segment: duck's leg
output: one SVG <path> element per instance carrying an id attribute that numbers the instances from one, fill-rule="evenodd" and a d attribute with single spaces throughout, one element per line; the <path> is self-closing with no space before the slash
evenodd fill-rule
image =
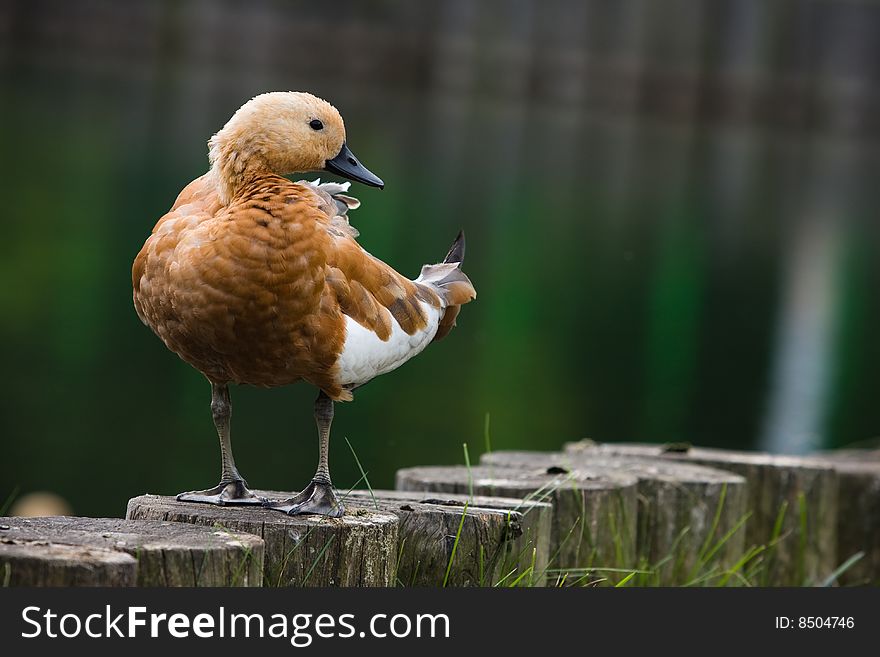
<path id="1" fill-rule="evenodd" d="M 220 441 L 222 470 L 220 484 L 207 490 L 185 492 L 177 495 L 177 500 L 222 505 L 262 505 L 266 500 L 255 495 L 248 489 L 247 484 L 236 468 L 232 452 L 230 433 L 231 401 L 227 384 L 212 384 L 212 396 L 211 407 L 213 419 Z"/>
<path id="2" fill-rule="evenodd" d="M 326 515 L 332 517 L 342 517 L 345 508 L 335 492 L 330 477 L 328 461 L 330 429 L 333 417 L 333 402 L 322 390 L 315 401 L 315 417 L 319 438 L 319 461 L 317 470 L 311 482 L 302 492 L 291 498 L 278 502 L 270 502 L 267 507 L 284 512 L 289 515 L 308 514 Z"/>

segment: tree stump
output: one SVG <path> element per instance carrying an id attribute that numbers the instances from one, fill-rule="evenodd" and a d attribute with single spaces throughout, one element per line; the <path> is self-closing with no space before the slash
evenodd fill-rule
<path id="1" fill-rule="evenodd" d="M 841 585 L 867 585 L 880 586 L 880 462 L 877 458 L 878 451 L 861 450 L 864 454 L 864 460 L 858 460 L 857 450 L 847 450 L 846 454 L 823 453 L 814 457 L 817 462 L 834 468 L 838 475 L 840 504 L 838 511 L 837 538 L 837 553 L 839 561 L 844 562 L 860 552 L 864 553 L 863 557 L 846 569 L 838 578 Z"/>
<path id="2" fill-rule="evenodd" d="M 592 579 L 616 583 L 628 573 L 617 570 L 635 567 L 635 552 L 637 509 L 637 479 L 631 475 L 584 468 L 575 473 L 550 473 L 545 469 L 500 469 L 490 467 L 439 466 L 402 469 L 397 472 L 396 487 L 400 490 L 510 497 L 552 502 L 553 507 L 548 574 L 568 583 Z"/>
<path id="3" fill-rule="evenodd" d="M 260 586 L 263 560 L 263 541 L 254 536 L 164 522 L 66 517 L 29 518 L 9 517 L 0 519 L 0 585 L 39 586 Z"/>
<path id="4" fill-rule="evenodd" d="M 555 452 L 502 451 L 483 454 L 480 463 L 487 466 L 525 468 L 540 468 L 574 472 L 585 466 L 606 471 L 623 471 L 638 478 L 639 503 L 637 537 L 637 554 L 641 570 L 649 570 L 653 573 L 638 580 L 643 583 L 661 586 L 681 585 L 691 583 L 716 584 L 725 578 L 724 573 L 740 559 L 744 552 L 747 488 L 744 478 L 727 471 L 684 463 L 635 457 L 597 456 Z"/>
<path id="5" fill-rule="evenodd" d="M 797 586 L 821 583 L 837 568 L 837 530 L 838 478 L 834 469 L 808 458 L 706 448 L 694 448 L 687 445 L 602 444 L 586 441 L 567 445 L 566 452 L 602 455 L 633 456 L 682 461 L 728 470 L 744 477 L 748 484 L 748 509 L 751 514 L 746 524 L 746 546 L 755 552 L 742 568 L 749 583 L 772 586 Z"/>
<path id="6" fill-rule="evenodd" d="M 223 507 L 177 501 L 174 497 L 145 495 L 129 500 L 126 518 L 132 519 L 157 519 L 212 527 L 258 535 L 265 541 L 264 586 L 364 587 L 391 586 L 395 584 L 399 521 L 394 514 L 358 509 L 337 519 L 311 515 L 289 516 L 279 512 L 258 507 Z M 259 491 L 259 495 L 279 499 L 290 497 L 292 493 Z"/>
<path id="7" fill-rule="evenodd" d="M 376 490 L 371 491 L 359 490 L 350 492 L 344 500 L 348 508 L 377 509 L 393 513 L 400 518 L 400 541 L 397 580 L 403 586 L 481 586 L 508 585 L 543 586 L 546 581 L 552 517 L 552 507 L 549 503 L 496 497 L 473 497 L 445 493 L 441 495 L 415 492 Z"/>
<path id="8" fill-rule="evenodd" d="M 845 449 L 838 449 L 815 453 L 815 457 L 824 458 L 834 461 L 850 460 L 861 461 L 880 462 L 880 448 L 863 449 L 857 448 L 849 448 Z"/>

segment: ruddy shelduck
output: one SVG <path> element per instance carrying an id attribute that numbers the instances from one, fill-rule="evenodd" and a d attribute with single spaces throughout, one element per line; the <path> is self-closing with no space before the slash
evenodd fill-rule
<path id="1" fill-rule="evenodd" d="M 419 277 L 411 281 L 360 247 L 346 214 L 360 203 L 347 194 L 349 183 L 292 182 L 282 175 L 313 171 L 328 171 L 372 187 L 384 187 L 383 181 L 364 167 L 347 147 L 343 119 L 331 104 L 305 92 L 276 92 L 260 95 L 245 103 L 209 141 L 210 170 L 183 189 L 171 209 L 158 222 L 133 263 L 133 299 L 138 316 L 175 353 L 206 376 L 212 387 L 211 411 L 221 445 L 221 482 L 211 489 L 179 493 L 178 500 L 225 505 L 264 505 L 293 515 L 308 513 L 340 517 L 345 510 L 333 487 L 328 466 L 329 436 L 335 402 L 352 400 L 352 392 L 375 377 L 395 369 L 452 330 L 461 305 L 475 299 L 475 289 L 461 269 L 465 238 L 460 234 L 442 263 L 424 266 Z M 303 381 L 319 388 L 314 410 L 319 440 L 318 468 L 307 488 L 288 500 L 267 500 L 254 494 L 236 467 L 231 449 L 229 383 L 274 387 Z"/>

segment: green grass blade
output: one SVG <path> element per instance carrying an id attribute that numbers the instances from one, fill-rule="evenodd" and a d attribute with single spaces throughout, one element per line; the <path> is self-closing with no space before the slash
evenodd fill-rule
<path id="1" fill-rule="evenodd" d="M 820 585 L 822 587 L 829 587 L 833 585 L 840 576 L 865 556 L 865 552 L 860 551 L 850 557 L 826 578 Z"/>
<path id="2" fill-rule="evenodd" d="M 505 581 L 516 572 L 517 568 L 514 567 L 514 568 L 501 578 L 495 585 L 495 587 L 500 587 L 504 582 Z"/>
<path id="3" fill-rule="evenodd" d="M 516 587 L 519 583 L 521 581 L 528 575 L 529 571 L 528 568 L 527 570 L 520 574 L 510 585 L 511 588 Z"/>
<path id="4" fill-rule="evenodd" d="M 741 576 L 740 571 L 753 559 L 765 551 L 766 546 L 751 547 L 731 568 L 727 570 L 719 583 L 721 587 L 725 586 L 731 577 L 737 575 Z"/>
<path id="5" fill-rule="evenodd" d="M 443 583 L 443 589 L 447 586 L 453 562 L 456 554 L 462 531 L 464 522 L 468 507 L 467 501 L 464 506 L 461 518 L 452 549 L 445 573 Z"/>
<path id="6" fill-rule="evenodd" d="M 777 540 L 781 534 L 782 528 L 788 505 L 788 501 L 784 500 L 781 505 L 774 523 L 769 543 L 772 544 Z"/>
<path id="7" fill-rule="evenodd" d="M 0 505 L 0 516 L 5 516 L 12 505 L 20 490 L 20 486 L 15 486 L 2 505 Z"/>
<path id="8" fill-rule="evenodd" d="M 463 449 L 465 464 L 467 469 L 468 475 L 468 483 L 469 497 L 473 498 L 474 494 L 473 487 L 473 479 L 469 454 L 467 443 L 463 443 Z"/>
<path id="9" fill-rule="evenodd" d="M 711 561 L 722 547 L 728 542 L 730 538 L 740 530 L 745 524 L 751 515 L 751 511 L 750 511 L 737 521 L 731 529 L 722 536 L 719 540 L 701 559 L 701 566 L 703 566 Z"/>
<path id="10" fill-rule="evenodd" d="M 531 561 L 529 569 L 529 581 L 528 586 L 533 588 L 534 584 L 534 576 L 536 564 L 537 549 L 532 547 L 532 554 Z"/>
<path id="11" fill-rule="evenodd" d="M 346 436 L 344 439 L 352 454 L 363 479 L 368 489 L 376 510 L 380 510 L 380 508 L 374 494 L 366 473 L 363 468 L 359 459 L 353 447 Z"/>
<path id="12" fill-rule="evenodd" d="M 637 571 L 633 571 L 625 577 L 615 584 L 615 588 L 621 588 L 625 586 L 629 581 L 635 577 Z"/>
<path id="13" fill-rule="evenodd" d="M 307 583 L 312 573 L 320 560 L 335 538 L 335 535 L 332 535 L 325 545 L 322 548 L 310 566 L 307 572 L 304 577 L 302 584 L 303 586 Z"/>

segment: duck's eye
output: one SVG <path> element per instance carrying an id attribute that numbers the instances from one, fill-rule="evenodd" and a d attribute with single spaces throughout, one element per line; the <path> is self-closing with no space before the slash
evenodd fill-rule
<path id="1" fill-rule="evenodd" d="M 324 126 L 321 120 L 317 119 L 313 119 L 309 122 L 309 126 L 314 130 L 322 130 Z"/>

